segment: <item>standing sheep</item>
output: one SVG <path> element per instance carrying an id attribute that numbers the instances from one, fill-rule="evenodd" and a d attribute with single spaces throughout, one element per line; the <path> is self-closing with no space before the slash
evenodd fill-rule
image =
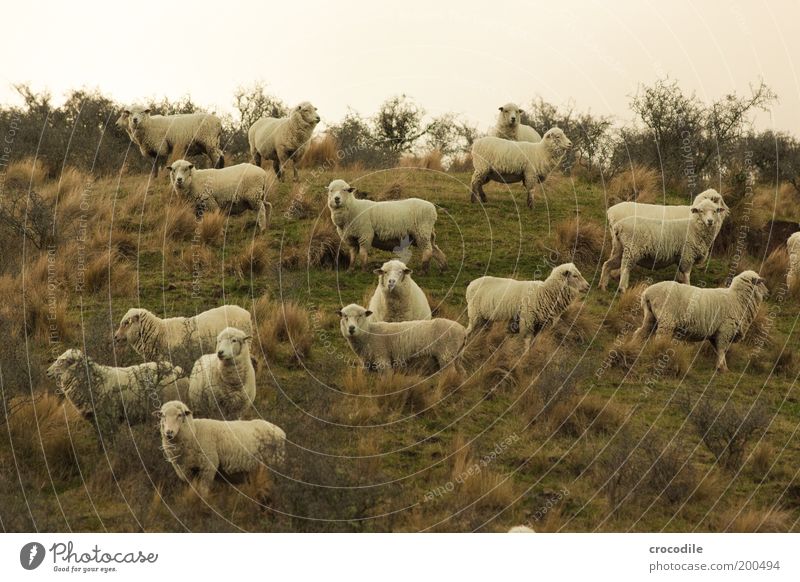
<path id="1" fill-rule="evenodd" d="M 607 210 L 607 215 L 609 226 L 632 215 L 641 218 L 651 218 L 665 220 L 685 218 L 691 218 L 691 206 L 683 205 L 663 205 L 640 203 L 627 201 L 616 204 Z M 708 189 L 696 196 L 693 201 L 694 206 L 706 198 L 725 209 L 725 217 L 729 213 L 729 209 L 720 193 L 713 189 Z"/>
<path id="2" fill-rule="evenodd" d="M 496 124 L 490 133 L 491 136 L 513 141 L 539 142 L 542 138 L 536 130 L 532 127 L 521 123 L 522 116 L 522 112 L 518 106 L 514 103 L 508 103 L 500 107 Z"/>
<path id="3" fill-rule="evenodd" d="M 251 361 L 249 347 L 252 337 L 239 329 L 228 327 L 221 331 L 217 338 L 216 353 L 204 355 L 198 359 L 193 368 L 189 380 L 189 403 L 194 411 L 201 416 L 205 417 L 227 419 L 239 419 L 248 407 L 252 405 L 256 392 L 255 370 Z"/>
<path id="4" fill-rule="evenodd" d="M 95 419 L 99 425 L 124 421 L 131 425 L 146 422 L 161 403 L 185 393 L 185 379 L 178 379 L 183 373 L 182 369 L 167 362 L 150 362 L 128 367 L 114 367 L 98 364 L 79 349 L 68 349 L 58 357 L 47 370 L 47 376 L 56 381 L 58 394 L 69 400 L 85 419 Z"/>
<path id="5" fill-rule="evenodd" d="M 764 279 L 753 271 L 745 271 L 734 277 L 728 288 L 709 289 L 683 285 L 674 281 L 664 281 L 650 286 L 642 293 L 641 304 L 644 312 L 642 325 L 634 334 L 635 341 L 644 341 L 654 330 L 659 335 L 670 337 L 674 336 L 687 341 L 709 341 L 717 353 L 716 367 L 719 372 L 727 372 L 726 354 L 731 344 L 742 339 L 749 328 L 768 292 Z"/>
<path id="6" fill-rule="evenodd" d="M 520 281 L 512 279 L 486 276 L 472 281 L 467 287 L 466 296 L 469 324 L 466 331 L 470 335 L 490 322 L 497 321 L 511 322 L 519 318 L 519 328 L 525 339 L 525 350 L 529 349 L 533 338 L 542 330 L 555 324 L 570 304 L 582 293 L 588 291 L 589 285 L 573 262 L 554 267 L 545 281 Z"/>
<path id="7" fill-rule="evenodd" d="M 220 147 L 222 127 L 221 121 L 216 115 L 201 113 L 170 115 L 165 116 L 151 115 L 151 109 L 134 108 L 123 112 L 129 118 L 129 135 L 134 143 L 138 145 L 143 156 L 154 158 L 155 162 L 154 170 L 157 175 L 161 166 L 165 165 L 168 158 L 175 152 L 180 156 L 206 154 L 214 168 L 222 168 L 224 164 L 224 156 Z"/>
<path id="8" fill-rule="evenodd" d="M 350 271 L 354 268 L 357 252 L 361 261 L 362 269 L 366 269 L 369 248 L 373 247 L 385 250 L 399 250 L 409 246 L 416 246 L 422 250 L 422 272 L 427 272 L 432 256 L 442 271 L 446 266 L 446 256 L 436 244 L 435 223 L 438 217 L 436 207 L 430 202 L 417 198 L 379 202 L 357 199 L 355 195 L 355 189 L 343 180 L 333 180 L 328 187 L 328 204 L 332 220 L 343 243 L 348 248 L 350 260 Z"/>
<path id="9" fill-rule="evenodd" d="M 426 295 L 411 277 L 412 270 L 399 260 L 391 260 L 383 264 L 381 268 L 374 271 L 378 276 L 378 284 L 370 300 L 368 308 L 372 313 L 371 318 L 374 321 L 394 322 L 431 319 L 431 310 Z"/>
<path id="10" fill-rule="evenodd" d="M 600 281 L 600 288 L 606 290 L 612 271 L 618 268 L 620 273 L 619 288 L 620 292 L 625 292 L 628 288 L 631 267 L 635 265 L 655 269 L 674 264 L 678 265 L 677 282 L 689 284 L 692 267 L 707 258 L 711 247 L 721 227 L 724 217 L 725 209 L 707 199 L 691 207 L 691 218 L 666 220 L 658 218 L 643 218 L 636 216 L 627 217 L 612 225 L 612 244 L 611 255 L 603 266 Z"/>
<path id="11" fill-rule="evenodd" d="M 182 195 L 195 205 L 196 212 L 212 211 L 224 208 L 233 214 L 249 209 L 257 212 L 257 224 L 260 231 L 265 231 L 268 223 L 266 207 L 272 208 L 271 204 L 265 200 L 268 186 L 268 174 L 262 169 L 247 162 L 221 169 L 196 169 L 193 164 L 185 160 L 177 160 L 168 167 L 171 183 L 178 194 Z"/>
<path id="12" fill-rule="evenodd" d="M 144 360 L 171 359 L 176 354 L 182 354 L 186 351 L 186 356 L 193 362 L 207 351 L 221 331 L 227 327 L 235 327 L 249 334 L 252 333 L 251 313 L 237 305 L 226 305 L 202 312 L 192 317 L 175 317 L 163 319 L 144 308 L 132 308 L 127 311 L 114 335 L 114 341 L 119 344 L 129 344 Z"/>
<path id="13" fill-rule="evenodd" d="M 464 373 L 458 358 L 466 339 L 466 332 L 463 326 L 457 322 L 441 318 L 418 321 L 394 322 L 375 322 L 370 320 L 372 312 L 352 303 L 340 311 L 340 331 L 365 368 L 372 371 L 387 371 L 395 368 L 403 369 L 408 361 L 431 357 L 435 360 L 438 369 L 442 369 L 451 363 L 455 365 L 457 372 Z"/>
<path id="14" fill-rule="evenodd" d="M 261 118 L 252 125 L 248 132 L 248 140 L 253 164 L 260 167 L 263 159 L 272 161 L 274 170 L 279 180 L 283 181 L 283 176 L 285 165 L 291 159 L 294 182 L 299 180 L 297 165 L 302 158 L 308 146 L 314 129 L 320 120 L 316 107 L 308 102 L 303 102 L 294 108 L 288 117 L 278 118 Z"/>
<path id="15" fill-rule="evenodd" d="M 800 232 L 796 232 L 789 237 L 786 244 L 787 250 L 789 257 L 789 266 L 786 281 L 787 286 L 791 291 L 800 281 Z"/>
<path id="16" fill-rule="evenodd" d="M 554 127 L 547 131 L 541 141 L 534 143 L 519 141 L 511 141 L 497 137 L 486 137 L 476 140 L 472 147 L 472 157 L 474 170 L 471 182 L 471 200 L 474 204 L 479 198 L 483 202 L 487 201 L 483 186 L 491 180 L 507 184 L 522 182 L 527 192 L 527 204 L 530 209 L 533 205 L 533 188 L 539 183 L 543 182 L 552 169 L 557 166 L 566 151 L 571 147 L 572 143 L 560 128 Z"/>
<path id="17" fill-rule="evenodd" d="M 252 474 L 264 466 L 280 467 L 284 463 L 286 434 L 280 427 L 260 419 L 245 421 L 225 421 L 201 418 L 195 419 L 190 408 L 181 401 L 171 401 L 164 404 L 158 413 L 163 451 L 167 460 L 171 464 L 180 479 L 192 485 L 202 495 L 207 494 L 219 469 L 227 475 Z"/>

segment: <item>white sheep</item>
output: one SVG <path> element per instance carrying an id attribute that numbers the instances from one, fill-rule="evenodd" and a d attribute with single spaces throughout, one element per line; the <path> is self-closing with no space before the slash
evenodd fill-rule
<path id="1" fill-rule="evenodd" d="M 47 370 L 46 375 L 57 382 L 57 394 L 67 398 L 85 418 L 114 422 L 125 421 L 130 425 L 146 422 L 164 401 L 174 398 L 185 392 L 185 379 L 178 379 L 183 373 L 182 369 L 167 362 L 150 362 L 128 367 L 114 367 L 98 364 L 79 349 L 66 349 Z"/>
<path id="2" fill-rule="evenodd" d="M 372 312 L 371 319 L 375 321 L 393 322 L 431 319 L 431 310 L 426 295 L 418 285 L 411 277 L 412 271 L 400 260 L 389 260 L 373 272 L 378 275 L 378 284 L 369 302 L 368 309 Z"/>
<path id="3" fill-rule="evenodd" d="M 685 205 L 662 205 L 641 203 L 626 201 L 611 206 L 607 211 L 607 215 L 609 226 L 632 215 L 641 218 L 654 218 L 664 220 L 686 218 L 691 217 L 691 206 Z M 696 196 L 691 204 L 696 205 L 706 198 L 724 208 L 726 217 L 729 212 L 729 209 L 720 193 L 713 189 L 708 189 Z"/>
<path id="4" fill-rule="evenodd" d="M 250 355 L 250 343 L 253 337 L 237 328 L 227 327 L 218 334 L 215 353 L 203 355 L 196 361 L 189 379 L 189 393 L 188 402 L 195 413 L 203 417 L 230 419 L 239 419 L 254 400 L 256 392 L 255 370 Z"/>
<path id="5" fill-rule="evenodd" d="M 753 271 L 745 271 L 735 276 L 728 288 L 700 288 L 671 281 L 660 282 L 650 286 L 642 293 L 641 300 L 644 315 L 642 324 L 633 337 L 638 341 L 644 341 L 654 330 L 658 336 L 675 337 L 688 341 L 709 341 L 717 353 L 716 367 L 719 372 L 727 372 L 726 354 L 731 344 L 743 339 L 768 292 L 764 279 Z"/>
<path id="6" fill-rule="evenodd" d="M 297 165 L 302 158 L 308 146 L 314 129 L 321 119 L 316 108 L 310 102 L 304 102 L 293 108 L 288 117 L 278 118 L 260 118 L 249 128 L 248 137 L 252 163 L 260 167 L 263 159 L 272 161 L 274 170 L 278 178 L 282 181 L 285 165 L 291 159 L 294 181 L 298 181 Z"/>
<path id="7" fill-rule="evenodd" d="M 464 372 L 458 359 L 466 338 L 466 332 L 463 326 L 457 322 L 440 318 L 417 321 L 395 322 L 377 322 L 369 320 L 372 312 L 356 304 L 351 304 L 339 311 L 340 318 L 340 331 L 365 368 L 372 371 L 385 371 L 405 368 L 408 362 L 428 358 L 433 358 L 439 370 L 453 363 L 457 371 Z"/>
<path id="8" fill-rule="evenodd" d="M 789 266 L 786 279 L 787 288 L 792 289 L 800 279 L 800 232 L 796 232 L 789 237 L 786 244 L 788 256 L 789 256 Z"/>
<path id="9" fill-rule="evenodd" d="M 129 119 L 129 134 L 133 142 L 138 145 L 143 156 L 154 158 L 155 162 L 154 171 L 156 176 L 161 166 L 166 165 L 166 160 L 175 152 L 181 156 L 206 154 L 213 166 L 221 169 L 224 165 L 224 156 L 220 146 L 222 127 L 221 121 L 216 115 L 201 113 L 166 115 L 152 115 L 149 108 L 134 108 L 123 112 Z"/>
<path id="10" fill-rule="evenodd" d="M 469 284 L 466 291 L 466 296 L 469 324 L 466 331 L 469 336 L 490 322 L 499 321 L 514 322 L 519 318 L 519 329 L 524 338 L 526 351 L 530 346 L 533 338 L 542 330 L 555 324 L 570 304 L 582 293 L 588 291 L 589 285 L 573 262 L 556 266 L 544 281 L 525 281 L 487 276 L 476 279 Z"/>
<path id="11" fill-rule="evenodd" d="M 707 199 L 691 207 L 691 218 L 664 220 L 656 218 L 627 217 L 611 225 L 612 239 L 611 257 L 603 264 L 600 281 L 600 288 L 606 290 L 611 273 L 618 268 L 620 273 L 619 288 L 620 292 L 625 292 L 628 288 L 631 267 L 635 265 L 655 269 L 674 264 L 678 265 L 677 282 L 689 284 L 692 267 L 707 258 L 711 247 L 721 227 L 724 217 L 725 209 Z"/>
<path id="12" fill-rule="evenodd" d="M 536 533 L 535 530 L 528 526 L 524 525 L 518 525 L 510 528 L 507 533 Z"/>
<path id="13" fill-rule="evenodd" d="M 261 419 L 243 421 L 226 421 L 202 418 L 194 418 L 191 409 L 181 401 L 171 401 L 164 404 L 158 412 L 163 453 L 180 479 L 190 484 L 201 494 L 207 494 L 218 471 L 223 471 L 226 476 L 241 474 L 253 474 L 263 466 L 280 468 L 285 460 L 285 450 L 286 434 L 280 427 Z"/>
<path id="14" fill-rule="evenodd" d="M 489 133 L 492 136 L 514 141 L 539 142 L 542 138 L 536 130 L 532 127 L 521 123 L 522 112 L 518 106 L 514 103 L 508 103 L 500 107 L 496 124 Z"/>
<path id="15" fill-rule="evenodd" d="M 267 207 L 271 210 L 272 206 L 266 199 L 268 184 L 268 174 L 261 168 L 248 163 L 244 163 L 220 169 L 198 169 L 191 163 L 185 160 L 177 160 L 167 168 L 170 173 L 170 180 L 176 192 L 192 202 L 198 212 L 217 210 L 223 208 L 234 214 L 249 208 L 257 213 L 257 224 L 260 231 L 266 230 L 268 223 Z"/>
<path id="16" fill-rule="evenodd" d="M 554 127 L 547 131 L 541 141 L 534 143 L 507 140 L 497 137 L 486 137 L 475 140 L 472 147 L 472 160 L 474 169 L 470 189 L 472 202 L 487 201 L 483 186 L 491 180 L 507 184 L 522 182 L 527 192 L 527 204 L 530 209 L 533 205 L 533 190 L 536 185 L 544 181 L 552 169 L 556 167 L 567 150 L 571 147 L 572 143 L 560 128 Z"/>
<path id="17" fill-rule="evenodd" d="M 328 187 L 328 205 L 332 220 L 344 245 L 349 250 L 350 270 L 354 268 L 357 252 L 361 261 L 362 269 L 366 269 L 369 248 L 373 247 L 385 250 L 399 252 L 411 246 L 415 246 L 422 250 L 421 262 L 423 272 L 427 272 L 432 256 L 442 270 L 446 267 L 447 262 L 444 254 L 436 244 L 435 224 L 438 217 L 436 207 L 430 202 L 417 198 L 379 202 L 356 198 L 355 189 L 343 180 L 338 179 L 331 182 Z"/>
<path id="18" fill-rule="evenodd" d="M 207 352 L 209 347 L 213 345 L 218 334 L 227 327 L 235 327 L 249 334 L 253 333 L 250 312 L 236 305 L 225 305 L 202 312 L 192 317 L 175 317 L 163 319 L 144 308 L 132 308 L 127 311 L 114 335 L 115 342 L 121 345 L 127 343 L 145 360 L 171 359 L 174 354 L 182 354 L 186 351 L 186 356 L 193 362 L 199 357 Z"/>

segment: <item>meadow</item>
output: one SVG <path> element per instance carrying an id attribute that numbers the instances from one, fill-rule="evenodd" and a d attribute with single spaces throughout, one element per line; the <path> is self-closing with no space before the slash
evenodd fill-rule
<path id="1" fill-rule="evenodd" d="M 134 172 L 97 177 L 67 166 L 54 177 L 30 159 L 11 164 L 4 175 L 6 191 L 19 193 L 16 224 L 6 223 L 0 282 L 0 380 L 4 409 L 0 417 L 0 526 L 5 531 L 271 531 L 302 532 L 502 531 L 522 523 L 540 531 L 690 531 L 773 532 L 800 531 L 798 344 L 799 293 L 784 286 L 787 258 L 778 229 L 786 221 L 796 222 L 800 195 L 791 187 L 750 184 L 720 187 L 733 211 L 707 264 L 691 272 L 694 285 L 716 287 L 748 267 L 767 277 L 771 294 L 745 339 L 729 352 L 730 374 L 716 374 L 710 345 L 652 338 L 642 346 L 629 340 L 642 319 L 638 299 L 647 282 L 671 279 L 675 270 L 634 270 L 631 291 L 623 296 L 596 288 L 609 247 L 604 214 L 608 204 L 632 197 L 662 203 L 688 203 L 690 194 L 663 188 L 656 172 L 638 166 L 608 182 L 578 167 L 552 175 L 536 193 L 533 211 L 526 208 L 521 186 L 490 185 L 487 205 L 470 204 L 468 164 L 442 169 L 436 159 L 405 157 L 398 166 L 375 170 L 306 162 L 298 183 L 275 183 L 269 194 L 273 207 L 269 231 L 259 235 L 252 215 L 207 214 L 201 219 L 171 191 L 167 177 Z M 219 480 L 204 499 L 178 480 L 161 452 L 156 419 L 144 426 L 120 426 L 97 437 L 92 426 L 58 398 L 45 372 L 49 361 L 69 347 L 79 347 L 101 364 L 128 365 L 138 362 L 132 350 L 115 348 L 111 337 L 126 309 L 141 305 L 163 317 L 192 314 L 225 303 L 238 304 L 254 312 L 258 391 L 254 413 L 285 429 L 288 439 L 286 468 L 238 481 Z M 369 375 L 360 369 L 339 330 L 338 309 L 352 302 L 365 304 L 376 282 L 372 270 L 396 254 L 371 250 L 370 270 L 349 272 L 326 207 L 325 188 L 335 178 L 344 178 L 371 200 L 422 197 L 438 205 L 437 242 L 450 260 L 447 271 L 414 272 L 413 277 L 428 294 L 435 315 L 466 322 L 464 291 L 470 281 L 484 274 L 543 279 L 559 263 L 574 261 L 592 287 L 556 326 L 538 335 L 529 353 L 522 353 L 520 339 L 498 325 L 472 338 L 463 353 L 467 375 L 416 369 Z M 399 252 L 413 270 L 419 266 L 413 248 Z"/>

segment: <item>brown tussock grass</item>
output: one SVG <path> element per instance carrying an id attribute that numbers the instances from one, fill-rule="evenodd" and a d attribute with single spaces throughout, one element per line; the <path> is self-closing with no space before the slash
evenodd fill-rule
<path id="1" fill-rule="evenodd" d="M 757 188 L 753 197 L 753 205 L 754 209 L 763 209 L 769 218 L 796 220 L 796 214 L 798 206 L 800 206 L 800 195 L 791 184 L 783 183 L 778 187 L 765 187 Z"/>
<path id="2" fill-rule="evenodd" d="M 441 388 L 439 382 L 434 379 L 409 372 L 393 370 L 381 373 L 365 371 L 362 367 L 351 367 L 343 374 L 343 390 L 349 394 L 360 398 L 350 399 L 349 405 L 358 408 L 365 406 L 367 410 L 351 413 L 348 418 L 372 418 L 376 409 L 383 415 L 391 416 L 405 412 L 418 413 L 432 408 L 441 398 Z"/>
<path id="3" fill-rule="evenodd" d="M 577 302 L 570 305 L 564 312 L 558 322 L 554 325 L 552 330 L 554 336 L 559 342 L 573 344 L 584 344 L 591 340 L 594 335 L 602 324 L 598 321 L 593 316 L 582 302 Z"/>
<path id="4" fill-rule="evenodd" d="M 773 250 L 760 267 L 755 269 L 767 282 L 767 286 L 771 294 L 774 294 L 786 286 L 786 277 L 789 267 L 789 256 L 785 245 L 781 245 Z"/>
<path id="5" fill-rule="evenodd" d="M 349 264 L 348 253 L 343 249 L 341 240 L 334 226 L 328 217 L 321 215 L 301 245 L 295 245 L 289 248 L 284 248 L 280 264 L 286 269 L 301 268 L 346 268 Z"/>
<path id="6" fill-rule="evenodd" d="M 386 186 L 377 197 L 378 200 L 397 200 L 403 198 L 403 194 L 406 186 L 406 179 L 396 179 L 386 185 Z"/>
<path id="7" fill-rule="evenodd" d="M 656 203 L 661 186 L 661 177 L 657 171 L 642 165 L 635 165 L 618 174 L 611 179 L 608 186 L 608 196 L 609 206 L 624 201 L 634 201 L 644 203 Z"/>
<path id="8" fill-rule="evenodd" d="M 300 164 L 300 168 L 311 168 L 324 167 L 327 169 L 333 169 L 338 167 L 338 155 L 339 147 L 334 137 L 329 134 L 324 134 L 312 140 L 307 149 Z"/>
<path id="9" fill-rule="evenodd" d="M 44 165 L 40 160 L 36 160 L 32 158 L 26 158 L 9 164 L 5 172 L 5 183 L 7 187 L 23 190 L 40 188 L 48 182 L 47 170 Z"/>
<path id="10" fill-rule="evenodd" d="M 108 288 L 113 296 L 127 295 L 136 285 L 136 276 L 127 260 L 123 257 L 113 252 L 106 252 L 97 256 L 86 265 L 83 282 L 84 288 L 91 292 L 98 292 Z"/>
<path id="11" fill-rule="evenodd" d="M 190 205 L 180 202 L 168 207 L 164 213 L 163 226 L 157 231 L 160 239 L 163 235 L 167 240 L 182 241 L 186 241 L 191 239 L 195 234 L 197 227 L 197 223 L 194 210 Z"/>
<path id="12" fill-rule="evenodd" d="M 788 532 L 791 525 L 794 520 L 791 512 L 779 509 L 745 509 L 740 511 L 735 507 L 721 514 L 718 524 L 722 531 L 738 533 L 781 533 Z"/>
<path id="13" fill-rule="evenodd" d="M 652 334 L 644 346 L 629 335 L 628 340 L 620 345 L 612 346 L 611 357 L 611 366 L 632 372 L 634 378 L 649 376 L 658 379 L 675 379 L 683 377 L 688 370 L 693 358 L 691 347 L 683 342 L 671 338 Z"/>
<path id="14" fill-rule="evenodd" d="M 452 454 L 449 459 L 450 465 L 450 479 L 455 485 L 458 495 L 463 497 L 461 504 L 474 503 L 474 508 L 507 508 L 513 501 L 517 495 L 511 479 L 507 479 L 498 473 L 491 465 L 491 461 L 486 461 L 486 457 L 478 456 L 472 444 L 467 444 L 466 438 L 460 434 L 456 434 L 453 439 L 451 447 Z"/>
<path id="15" fill-rule="evenodd" d="M 308 195 L 306 186 L 301 184 L 295 184 L 292 188 L 290 195 L 290 199 L 288 208 L 286 212 L 287 217 L 296 220 L 301 220 L 311 218 L 317 215 L 316 210 L 319 204 Z"/>
<path id="16" fill-rule="evenodd" d="M 256 334 L 261 352 L 267 358 L 278 356 L 295 363 L 299 360 L 305 360 L 310 355 L 315 333 L 312 327 L 309 312 L 301 305 L 292 301 L 281 303 L 271 301 L 266 296 L 262 296 L 254 303 L 253 314 L 256 325 Z"/>
<path id="17" fill-rule="evenodd" d="M 237 255 L 233 259 L 229 265 L 232 272 L 241 279 L 250 280 L 255 276 L 263 275 L 268 269 L 271 263 L 271 253 L 268 245 L 264 240 L 259 238 L 254 240 Z"/>
<path id="18" fill-rule="evenodd" d="M 221 241 L 226 222 L 226 218 L 222 213 L 214 211 L 215 212 L 205 212 L 198 225 L 200 238 L 204 244 L 212 246 L 217 246 Z"/>
<path id="19" fill-rule="evenodd" d="M 590 219 L 583 219 L 574 216 L 558 223 L 555 228 L 555 247 L 561 256 L 561 262 L 574 262 L 580 265 L 596 265 L 600 260 L 602 256 L 605 237 L 605 230 L 604 226 Z"/>
<path id="20" fill-rule="evenodd" d="M 472 159 L 471 154 L 467 153 L 455 157 L 451 162 L 448 168 L 449 172 L 461 173 L 466 172 L 471 172 L 473 169 Z"/>

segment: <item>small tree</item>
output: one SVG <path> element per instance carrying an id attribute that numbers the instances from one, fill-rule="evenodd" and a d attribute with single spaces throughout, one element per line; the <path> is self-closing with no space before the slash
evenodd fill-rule
<path id="1" fill-rule="evenodd" d="M 282 117 L 288 115 L 288 109 L 285 103 L 277 97 L 266 92 L 264 83 L 256 83 L 249 87 L 239 86 L 234 93 L 234 105 L 239 114 L 239 125 L 245 132 L 256 121 L 262 117 Z"/>
<path id="2" fill-rule="evenodd" d="M 386 148 L 397 153 L 409 152 L 414 146 L 417 140 L 430 131 L 430 125 L 422 125 L 425 111 L 405 95 L 400 95 L 389 99 L 383 103 L 374 119 L 374 131 L 376 138 L 382 141 Z"/>

